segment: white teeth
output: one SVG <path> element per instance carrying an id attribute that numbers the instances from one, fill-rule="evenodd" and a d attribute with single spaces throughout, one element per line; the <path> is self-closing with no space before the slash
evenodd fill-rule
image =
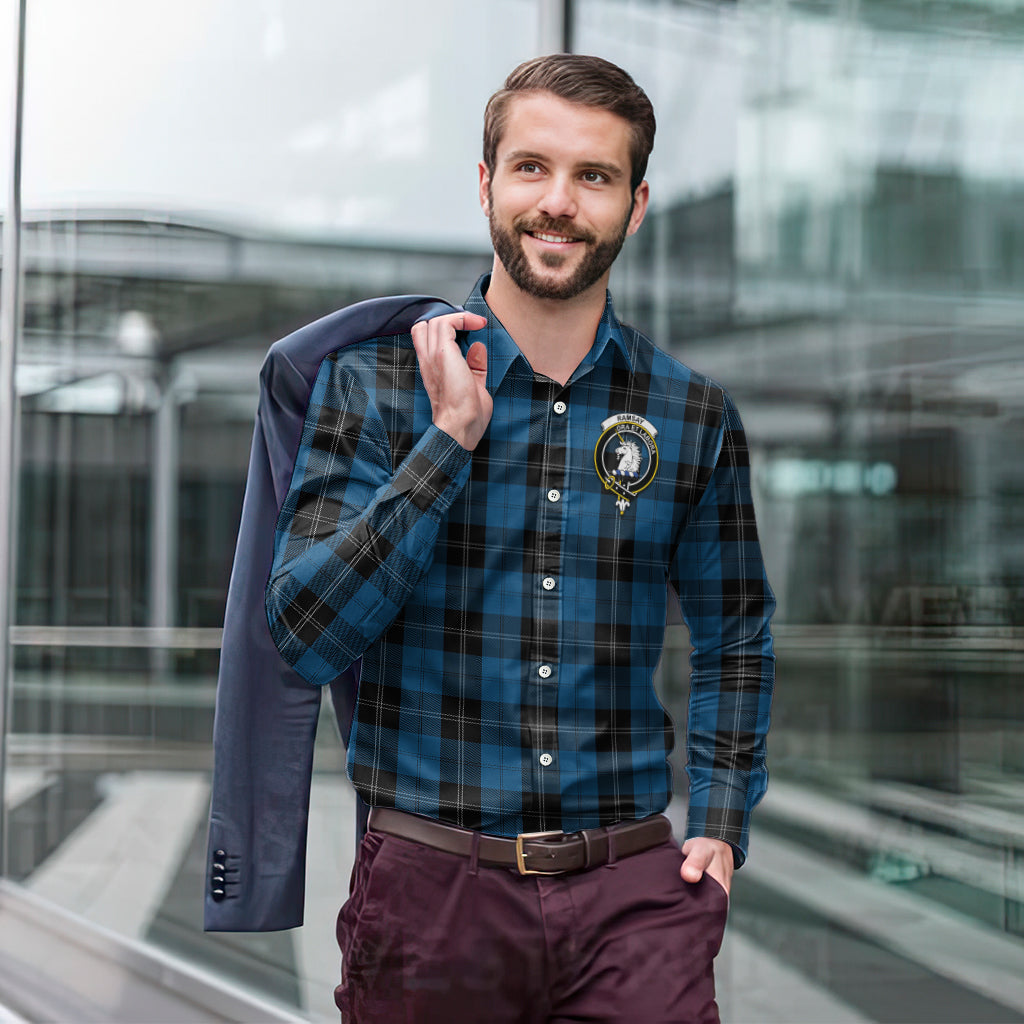
<path id="1" fill-rule="evenodd" d="M 556 243 L 564 243 L 573 241 L 574 240 L 566 236 L 555 235 L 535 232 L 533 237 L 546 241 Z"/>

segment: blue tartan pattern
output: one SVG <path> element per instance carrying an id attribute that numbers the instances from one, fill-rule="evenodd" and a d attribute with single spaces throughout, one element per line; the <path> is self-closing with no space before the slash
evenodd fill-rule
<path id="1" fill-rule="evenodd" d="M 765 747 L 774 677 L 774 657 L 769 626 L 774 600 L 763 569 L 751 497 L 746 443 L 736 408 L 722 386 L 682 365 L 615 317 L 609 298 L 592 348 L 565 386 L 536 374 L 484 302 L 485 276 L 465 304 L 488 318 L 488 326 L 468 338 L 486 343 L 494 417 L 473 454 L 431 424 L 431 411 L 409 334 L 371 339 L 326 358 L 313 391 L 289 493 L 280 512 L 266 602 L 271 633 L 285 660 L 312 683 L 325 684 L 361 656 L 363 661 L 348 758 L 348 773 L 363 799 L 497 835 L 549 830 L 572 831 L 663 812 L 672 794 L 673 725 L 652 684 L 664 637 L 669 584 L 677 591 L 693 645 L 687 746 L 690 801 L 687 834 L 725 839 L 745 858 L 750 814 L 766 787 Z M 658 459 L 654 477 L 621 511 L 595 466 L 595 446 L 609 418 L 628 412 L 655 427 Z"/>

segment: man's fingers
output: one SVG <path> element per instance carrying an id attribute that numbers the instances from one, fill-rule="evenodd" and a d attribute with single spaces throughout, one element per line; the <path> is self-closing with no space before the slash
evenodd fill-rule
<path id="1" fill-rule="evenodd" d="M 463 313 L 463 323 L 460 329 L 470 331 L 478 330 L 486 326 L 488 320 L 484 316 L 467 311 Z"/>
<path id="2" fill-rule="evenodd" d="M 487 325 L 487 318 L 481 315 L 467 311 L 460 311 L 419 321 L 412 328 L 413 337 L 428 337 L 432 339 L 443 338 L 453 338 L 455 333 L 462 330 L 469 331 L 478 330 Z"/>
<path id="3" fill-rule="evenodd" d="M 427 321 L 428 336 L 434 345 L 443 345 L 455 340 L 457 331 L 470 331 L 477 330 L 486 325 L 486 318 L 477 314 L 466 312 L 461 312 L 438 317 Z"/>

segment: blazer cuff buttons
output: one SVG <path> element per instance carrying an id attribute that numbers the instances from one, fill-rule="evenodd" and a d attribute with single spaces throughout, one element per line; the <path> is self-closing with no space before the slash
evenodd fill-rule
<path id="1" fill-rule="evenodd" d="M 215 902 L 221 902 L 226 898 L 227 856 L 225 850 L 219 849 L 213 852 L 213 860 L 210 879 L 210 895 Z"/>

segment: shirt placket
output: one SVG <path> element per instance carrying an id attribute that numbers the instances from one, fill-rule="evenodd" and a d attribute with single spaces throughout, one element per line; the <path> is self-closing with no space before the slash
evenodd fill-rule
<path id="1" fill-rule="evenodd" d="M 537 542 L 528 554 L 528 565 L 532 640 L 529 660 L 524 666 L 524 715 L 529 748 L 525 753 L 530 767 L 530 784 L 524 796 L 523 831 L 558 829 L 561 821 L 558 725 L 558 690 L 562 674 L 559 653 L 563 586 L 561 576 L 562 539 L 567 503 L 571 496 L 566 493 L 566 459 L 569 419 L 566 389 L 555 382 L 544 382 L 544 395 L 538 396 L 535 389 L 534 410 L 543 414 L 543 452 L 537 492 Z"/>

